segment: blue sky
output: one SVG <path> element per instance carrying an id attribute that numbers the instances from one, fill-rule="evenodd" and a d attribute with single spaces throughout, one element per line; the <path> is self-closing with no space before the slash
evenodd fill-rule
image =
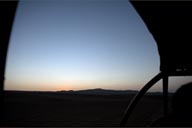
<path id="1" fill-rule="evenodd" d="M 159 57 L 156 44 L 152 36 L 147 29 L 145 25 L 132 6 L 127 0 L 39 0 L 35 1 L 29 0 L 25 0 L 19 2 L 11 37 L 10 42 L 7 62 L 5 88 L 7 90 L 26 90 L 45 91 L 68 90 L 77 90 L 94 88 L 115 89 L 121 90 L 134 89 L 139 89 L 155 75 L 159 72 Z M 190 79 L 187 77 L 177 80 L 171 78 L 171 82 L 174 86 L 170 89 L 173 90 Z M 159 82 L 159 87 L 152 89 L 156 91 L 161 89 Z"/>

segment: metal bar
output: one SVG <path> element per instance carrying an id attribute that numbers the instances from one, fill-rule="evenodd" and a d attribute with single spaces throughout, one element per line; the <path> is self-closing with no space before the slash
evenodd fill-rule
<path id="1" fill-rule="evenodd" d="M 167 74 L 167 76 L 192 76 L 192 70 L 188 69 L 189 70 L 184 71 L 186 70 L 182 71 L 161 71 Z"/>
<path id="2" fill-rule="evenodd" d="M 169 75 L 165 74 L 163 76 L 163 95 L 164 109 L 164 115 L 165 117 L 168 113 L 168 76 Z"/>
<path id="3" fill-rule="evenodd" d="M 134 109 L 138 102 L 141 98 L 147 91 L 148 90 L 157 82 L 162 78 L 163 78 L 163 73 L 161 72 L 158 74 L 147 83 L 138 93 L 132 100 L 129 104 L 124 114 L 124 116 L 120 124 L 121 127 L 125 126 L 127 121 Z"/>

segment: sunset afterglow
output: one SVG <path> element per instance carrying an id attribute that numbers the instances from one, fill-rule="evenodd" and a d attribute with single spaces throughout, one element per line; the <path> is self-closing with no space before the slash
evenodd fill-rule
<path id="1" fill-rule="evenodd" d="M 18 6 L 13 28 L 9 48 L 6 70 L 5 90 L 25 90 L 46 91 L 69 90 L 77 90 L 94 88 L 115 89 L 125 90 L 130 89 L 139 89 L 155 75 L 159 72 L 159 57 L 156 44 L 152 36 L 147 29 L 145 25 L 132 6 L 127 0 L 45 0 L 47 1 L 39 0 L 21 0 Z"/>

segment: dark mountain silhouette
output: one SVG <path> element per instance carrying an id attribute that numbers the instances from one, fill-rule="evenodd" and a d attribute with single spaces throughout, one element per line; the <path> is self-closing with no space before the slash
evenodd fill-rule
<path id="1" fill-rule="evenodd" d="M 73 91 L 74 90 L 66 91 L 59 91 L 63 93 L 74 94 L 79 94 L 94 95 L 118 95 L 131 94 L 135 94 L 139 91 L 131 90 L 111 90 L 105 89 L 98 88 L 94 89 L 81 90 Z"/>
<path id="2" fill-rule="evenodd" d="M 105 89 L 98 88 L 94 89 L 80 90 L 75 91 L 71 90 L 70 91 L 66 91 L 62 90 L 63 91 L 57 91 L 59 92 L 67 94 L 78 94 L 93 95 L 127 95 L 132 94 L 136 94 L 139 92 L 136 90 L 113 90 Z M 161 95 L 161 92 L 148 92 L 147 95 Z"/>

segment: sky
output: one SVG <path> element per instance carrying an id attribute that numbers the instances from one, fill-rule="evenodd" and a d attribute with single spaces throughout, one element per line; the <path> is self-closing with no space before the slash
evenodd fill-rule
<path id="1" fill-rule="evenodd" d="M 144 23 L 131 4 L 126 0 L 32 0 L 21 0 L 18 6 L 11 35 L 7 59 L 6 71 L 5 90 L 19 90 L 42 91 L 76 90 L 78 90 L 97 88 L 121 90 L 136 90 L 140 89 L 154 76 L 159 72 L 159 57 L 156 43 Z M 169 90 L 173 91 L 182 84 L 190 81 L 191 77 L 183 77 L 181 78 L 171 78 L 170 81 L 171 86 Z M 151 89 L 154 91 L 161 91 L 161 81 L 156 86 Z"/>

